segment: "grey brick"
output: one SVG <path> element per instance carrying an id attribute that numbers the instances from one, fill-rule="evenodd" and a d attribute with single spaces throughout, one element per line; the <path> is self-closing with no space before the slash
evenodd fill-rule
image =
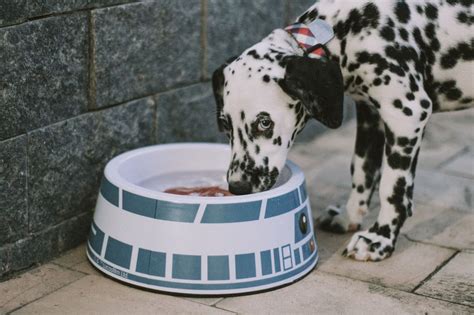
<path id="1" fill-rule="evenodd" d="M 0 80 L 0 118 L 0 140 L 9 138 L 23 133 L 76 115 L 87 109 L 87 58 L 88 54 L 87 43 L 87 19 L 85 14 L 76 14 L 66 16 L 46 18 L 17 26 L 0 29 L 0 72 L 2 76 Z"/>
<path id="2" fill-rule="evenodd" d="M 26 169 L 27 165 L 26 156 L 26 136 L 24 135 L 6 141 L 0 142 L 0 244 L 16 240 L 27 233 L 28 224 L 26 190 Z"/>
<path id="3" fill-rule="evenodd" d="M 26 14 L 27 0 L 7 0 L 5 1 L 0 1 L 0 26 L 5 25 L 17 23 L 24 21 L 26 18 Z"/>
<path id="4" fill-rule="evenodd" d="M 271 32 L 275 28 L 283 27 L 285 22 L 284 13 L 285 2 L 272 0 L 256 0 L 252 1 L 244 0 L 209 0 L 208 6 L 207 45 L 207 77 L 211 76 L 213 71 L 229 58 L 240 54 L 244 50 L 259 41 Z"/>
<path id="5" fill-rule="evenodd" d="M 41 1 L 29 1 L 28 6 L 28 17 L 36 16 L 40 16 L 49 14 L 58 13 L 77 10 L 83 9 L 94 8 L 105 6 L 115 5 L 133 2 L 136 2 L 133 0 L 45 0 Z"/>
<path id="6" fill-rule="evenodd" d="M 92 212 L 87 212 L 65 221 L 60 224 L 53 227 L 31 235 L 14 243 L 0 247 L 0 280 L 10 274 L 28 268 L 48 260 L 62 252 L 79 245 L 79 244 L 86 240 L 92 216 Z"/>
<path id="7" fill-rule="evenodd" d="M 126 150 L 153 143 L 153 119 L 154 105 L 152 99 L 146 98 L 99 112 L 89 113 L 57 124 L 33 131 L 28 137 L 29 153 L 29 174 L 28 183 L 30 231 L 37 231 L 94 208 L 99 182 L 103 168 L 107 161 L 114 156 Z"/>
<path id="8" fill-rule="evenodd" d="M 34 0 L 8 0 L 0 2 L 0 26 L 15 24 L 23 22 L 30 18 L 58 13 L 62 13 L 70 11 L 107 6 L 126 3 L 135 2 L 134 0 L 40 0 L 42 1 Z"/>
<path id="9" fill-rule="evenodd" d="M 94 60 L 96 72 L 96 106 L 101 107 L 152 94 L 175 86 L 197 81 L 200 77 L 200 2 L 196 0 L 164 0 L 156 2 L 147 2 L 120 6 L 96 10 L 93 13 L 95 55 Z"/>
<path id="10" fill-rule="evenodd" d="M 301 15 L 310 7 L 317 1 L 313 0 L 287 0 L 288 2 L 288 13 L 287 11 L 288 17 L 287 24 L 289 24 L 295 21 L 297 17 Z"/>
<path id="11" fill-rule="evenodd" d="M 157 97 L 157 138 L 160 143 L 175 142 L 198 141 L 221 142 L 225 140 L 225 136 L 218 131 L 215 113 L 215 104 L 210 83 L 204 83 L 164 93 Z"/>

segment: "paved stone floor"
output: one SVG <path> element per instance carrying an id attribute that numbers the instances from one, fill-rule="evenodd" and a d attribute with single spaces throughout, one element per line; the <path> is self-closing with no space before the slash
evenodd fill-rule
<path id="1" fill-rule="evenodd" d="M 85 247 L 81 246 L 53 261 L 0 284 L 0 313 L 29 314 L 86 314 L 93 313 L 122 314 L 161 313 L 206 313 L 335 314 L 434 314 L 442 313 L 474 314 L 474 227 L 473 201 L 474 181 L 474 110 L 461 112 L 437 114 L 433 117 L 426 134 L 416 179 L 414 216 L 407 221 L 394 254 L 390 259 L 376 263 L 363 263 L 343 258 L 340 254 L 350 235 L 335 235 L 316 230 L 321 259 L 316 269 L 299 282 L 270 292 L 237 297 L 191 298 L 165 295 L 126 286 L 104 276 L 95 270 L 85 258 Z M 341 129 L 329 132 L 311 142 L 297 145 L 289 157 L 304 169 L 308 183 L 314 215 L 331 203 L 343 203 L 347 197 L 350 185 L 349 167 L 355 134 L 355 122 L 350 122 Z M 372 212 L 365 226 L 369 226 L 376 216 L 379 203 L 376 199 L 372 206 Z"/>

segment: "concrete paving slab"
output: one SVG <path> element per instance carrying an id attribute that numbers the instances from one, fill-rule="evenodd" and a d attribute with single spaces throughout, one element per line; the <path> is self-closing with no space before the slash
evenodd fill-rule
<path id="1" fill-rule="evenodd" d="M 474 152 L 468 149 L 464 151 L 466 151 L 453 159 L 447 163 L 442 168 L 445 172 L 449 173 L 455 176 L 465 177 L 474 180 Z"/>
<path id="2" fill-rule="evenodd" d="M 440 265 L 456 252 L 452 250 L 438 247 L 409 241 L 404 237 L 400 237 L 397 243 L 396 249 L 391 258 L 378 262 L 360 262 L 337 255 L 333 255 L 319 270 L 326 272 L 343 276 L 354 279 L 361 280 L 388 287 L 394 288 L 405 291 L 411 291 L 426 278 Z"/>
<path id="3" fill-rule="evenodd" d="M 190 301 L 183 298 L 151 292 L 130 287 L 119 283 L 104 277 L 89 275 L 67 286 L 16 311 L 12 314 L 75 314 L 79 313 L 84 314 L 177 314 L 187 313 L 194 314 L 229 314 L 226 311 Z"/>
<path id="4" fill-rule="evenodd" d="M 247 296 L 227 298 L 216 304 L 220 308 L 243 314 L 379 314 L 469 314 L 471 309 L 467 307 L 412 294 L 346 278 L 315 271 L 295 284 L 276 290 L 264 293 Z"/>
<path id="5" fill-rule="evenodd" d="M 440 299 L 474 307 L 474 252 L 462 252 L 458 254 L 451 260 L 428 281 L 415 291 L 416 293 Z"/>
<path id="6" fill-rule="evenodd" d="M 424 205 L 419 203 L 415 205 L 413 216 L 407 219 L 401 230 L 401 233 L 408 236 L 410 240 L 419 241 L 441 246 L 459 249 L 474 249 L 474 212 L 461 211 L 457 209 L 441 208 Z"/>
<path id="7" fill-rule="evenodd" d="M 64 286 L 81 278 L 84 277 L 84 274 L 63 268 L 54 264 L 47 264 L 27 272 L 18 277 L 2 283 L 0 283 L 0 314 L 6 313 L 21 307 L 35 300 L 53 292 Z"/>
<path id="8" fill-rule="evenodd" d="M 223 297 L 185 297 L 187 300 L 202 304 L 211 306 L 216 304 L 224 299 Z"/>
<path id="9" fill-rule="evenodd" d="M 52 263 L 69 268 L 79 264 L 86 261 L 87 260 L 86 253 L 86 243 L 83 243 L 77 247 L 63 254 L 63 255 L 56 259 L 52 261 Z"/>
<path id="10" fill-rule="evenodd" d="M 105 276 L 104 274 L 99 271 L 87 260 L 72 267 L 70 267 L 74 270 L 81 272 L 85 274 L 92 275 Z"/>
<path id="11" fill-rule="evenodd" d="M 414 193 L 415 204 L 423 204 L 435 207 L 450 209 L 454 208 L 464 211 L 474 211 L 473 205 L 474 193 L 474 181 L 464 178 L 449 175 L 438 172 L 422 170 L 418 170 L 416 175 Z"/>

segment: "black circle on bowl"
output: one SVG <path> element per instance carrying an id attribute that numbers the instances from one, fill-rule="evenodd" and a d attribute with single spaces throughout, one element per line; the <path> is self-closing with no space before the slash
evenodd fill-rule
<path id="1" fill-rule="evenodd" d="M 299 227 L 302 234 L 306 234 L 307 230 L 307 227 L 308 221 L 307 217 L 305 213 L 302 213 L 299 218 Z"/>

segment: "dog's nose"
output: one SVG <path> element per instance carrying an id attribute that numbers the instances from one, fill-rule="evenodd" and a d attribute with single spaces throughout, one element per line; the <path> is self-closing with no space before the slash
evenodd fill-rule
<path id="1" fill-rule="evenodd" d="M 230 182 L 229 185 L 229 190 L 232 194 L 237 195 L 241 195 L 250 194 L 252 191 L 252 187 L 250 183 L 248 182 L 240 181 L 236 181 L 238 182 Z"/>

